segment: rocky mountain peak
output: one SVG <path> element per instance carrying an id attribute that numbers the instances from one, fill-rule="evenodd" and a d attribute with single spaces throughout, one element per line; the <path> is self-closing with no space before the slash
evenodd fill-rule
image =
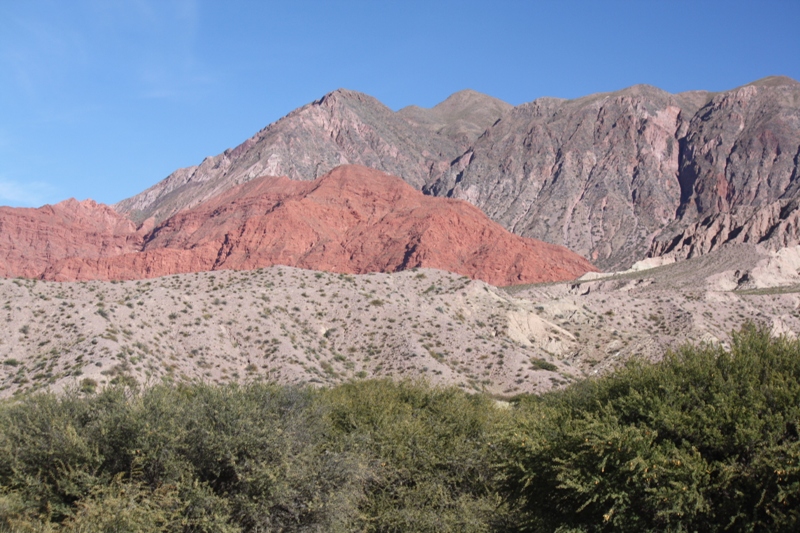
<path id="1" fill-rule="evenodd" d="M 466 89 L 453 94 L 443 101 L 431 108 L 424 108 L 416 106 L 407 106 L 396 113 L 412 124 L 424 127 L 437 134 L 453 140 L 464 148 L 479 136 L 506 113 L 514 107 L 503 101 L 470 89 Z"/>
<path id="2" fill-rule="evenodd" d="M 770 87 L 789 86 L 791 87 L 800 85 L 798 81 L 786 76 L 776 75 L 768 76 L 747 84 L 745 86 Z"/>
<path id="3" fill-rule="evenodd" d="M 339 88 L 324 95 L 307 106 L 319 106 L 331 108 L 344 105 L 353 105 L 357 106 L 361 105 L 374 106 L 390 109 L 373 97 L 364 93 L 344 88 Z"/>

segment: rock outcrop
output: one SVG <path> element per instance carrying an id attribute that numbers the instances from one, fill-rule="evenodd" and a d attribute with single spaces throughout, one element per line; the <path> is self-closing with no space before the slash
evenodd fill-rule
<path id="1" fill-rule="evenodd" d="M 89 201 L 71 200 L 37 209 L 0 208 L 0 273 L 5 277 L 19 276 L 58 281 L 140 279 L 170 274 L 229 269 L 253 269 L 277 264 L 344 273 L 391 272 L 420 266 L 446 270 L 499 285 L 570 279 L 595 269 L 588 261 L 562 247 L 513 235 L 467 202 L 426 196 L 398 178 L 363 166 L 341 166 L 315 181 L 293 181 L 285 177 L 263 177 L 235 187 L 195 207 L 184 210 L 154 227 L 152 222 L 137 229 L 132 222 L 109 207 Z"/>
<path id="2" fill-rule="evenodd" d="M 672 95 L 651 87 L 639 86 L 606 95 L 596 95 L 572 101 L 544 99 L 515 108 L 479 139 L 467 156 L 466 164 L 457 165 L 430 188 L 433 193 L 467 199 L 515 233 L 562 244 L 609 270 L 626 267 L 649 254 L 657 254 L 663 240 L 671 242 L 682 232 L 705 231 L 709 216 L 722 220 L 741 207 L 750 212 L 798 196 L 798 155 L 800 151 L 800 84 L 787 78 L 769 78 L 718 95 L 698 92 Z M 716 236 L 710 234 L 693 236 L 709 242 Z M 750 238 L 763 241 L 767 234 L 752 234 Z M 712 248 L 693 247 L 696 254 Z M 752 231 L 768 226 L 750 225 Z"/>
<path id="3" fill-rule="evenodd" d="M 421 267 L 445 270 L 500 285 L 572 279 L 594 268 L 588 261 L 564 248 L 511 234 L 467 202 L 426 196 L 398 178 L 363 166 L 341 166 L 313 182 L 292 181 L 287 178 L 264 177 L 238 186 L 194 208 L 184 210 L 155 227 L 148 236 L 141 252 L 101 258 L 78 257 L 55 264 L 44 273 L 46 280 L 133 279 L 179 273 L 225 269 L 253 269 L 277 264 L 344 273 L 389 272 Z"/>
<path id="4" fill-rule="evenodd" d="M 800 245 L 800 197 L 790 200 L 780 200 L 758 208 L 744 206 L 710 215 L 686 227 L 675 235 L 667 235 L 653 242 L 648 255 L 652 257 L 666 256 L 679 260 L 700 256 L 728 245 L 745 243 L 760 244 L 763 248 L 774 251 L 790 246 Z"/>
<path id="5" fill-rule="evenodd" d="M 798 180 L 798 164 L 800 160 L 800 83 L 788 78 L 772 77 L 715 96 L 692 117 L 687 126 L 686 134 L 681 139 L 679 178 L 682 191 L 680 218 L 685 220 L 728 212 L 739 207 L 762 207 L 778 200 L 797 197 L 800 187 Z"/>
<path id="6" fill-rule="evenodd" d="M 680 188 L 677 179 L 682 117 L 693 112 L 693 107 L 654 87 L 637 86 L 616 93 L 592 96 L 572 101 L 542 99 L 516 107 L 485 133 L 449 172 L 428 188 L 431 193 L 468 200 L 515 233 L 565 245 L 607 268 L 643 258 L 652 235 L 673 220 L 680 203 Z"/>
<path id="7" fill-rule="evenodd" d="M 80 201 L 69 199 L 54 205 L 47 205 L 37 209 L 0 207 L 0 277 L 38 277 L 50 266 L 64 259 L 78 256 L 92 260 L 137 251 L 143 247 L 143 235 L 129 219 L 108 206 L 89 200 Z"/>

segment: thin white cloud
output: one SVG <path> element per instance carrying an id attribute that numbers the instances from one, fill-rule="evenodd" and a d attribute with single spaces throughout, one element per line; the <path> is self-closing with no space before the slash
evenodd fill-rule
<path id="1" fill-rule="evenodd" d="M 43 182 L 35 182 L 21 183 L 0 177 L 0 205 L 5 205 L 29 207 L 37 207 L 45 204 L 52 198 L 55 192 L 52 186 Z"/>

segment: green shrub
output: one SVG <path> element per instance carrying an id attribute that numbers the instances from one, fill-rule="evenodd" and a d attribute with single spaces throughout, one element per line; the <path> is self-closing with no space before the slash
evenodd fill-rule
<path id="1" fill-rule="evenodd" d="M 371 463 L 367 497 L 360 510 L 367 519 L 359 528 L 364 531 L 488 531 L 502 509 L 500 497 L 491 489 L 492 470 L 487 456 L 490 431 L 500 414 L 485 396 L 471 396 L 455 388 L 437 389 L 424 385 L 373 380 L 347 384 L 322 392 L 331 407 L 330 416 L 344 446 L 356 450 Z"/>
<path id="2" fill-rule="evenodd" d="M 205 532 L 272 531 L 392 532 L 411 531 L 574 531 L 683 531 L 790 532 L 800 527 L 800 342 L 772 338 L 763 330 L 747 328 L 735 336 L 731 352 L 708 346 L 682 348 L 657 365 L 633 364 L 611 376 L 583 382 L 540 397 L 521 396 L 512 409 L 499 409 L 488 396 L 406 382 L 365 380 L 325 389 L 257 384 L 242 386 L 113 386 L 96 393 L 34 394 L 0 402 L 0 531 L 42 532 L 125 531 Z"/>
<path id="3" fill-rule="evenodd" d="M 539 358 L 531 358 L 531 365 L 534 369 L 543 370 L 554 372 L 558 370 L 558 367 L 554 364 L 543 359 Z"/>
<path id="4" fill-rule="evenodd" d="M 507 433 L 500 453 L 502 488 L 519 504 L 524 514 L 523 526 L 535 531 L 797 531 L 800 526 L 800 444 L 797 433 L 800 420 L 800 342 L 770 338 L 767 331 L 748 327 L 734 337 L 731 352 L 712 346 L 687 347 L 668 355 L 659 365 L 633 364 L 612 376 L 579 384 L 561 392 L 523 401 L 516 424 Z"/>

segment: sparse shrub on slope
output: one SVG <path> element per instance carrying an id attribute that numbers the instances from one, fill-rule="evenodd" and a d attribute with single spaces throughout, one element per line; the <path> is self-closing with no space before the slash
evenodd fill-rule
<path id="1" fill-rule="evenodd" d="M 769 338 L 768 331 L 748 326 L 734 337 L 731 352 L 708 346 L 684 348 L 657 365 L 635 364 L 609 377 L 583 383 L 562 392 L 524 401 L 514 428 L 507 436 L 501 453 L 503 489 L 524 509 L 523 528 L 535 531 L 628 531 L 632 532 L 691 531 L 793 532 L 800 529 L 800 441 L 797 436 L 800 419 L 800 342 Z"/>

